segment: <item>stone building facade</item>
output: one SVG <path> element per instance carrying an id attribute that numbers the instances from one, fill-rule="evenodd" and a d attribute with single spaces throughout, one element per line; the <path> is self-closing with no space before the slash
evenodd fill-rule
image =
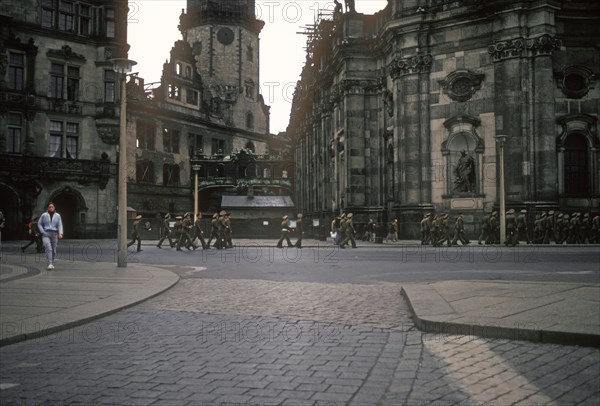
<path id="1" fill-rule="evenodd" d="M 529 221 L 546 209 L 598 213 L 600 200 L 600 141 L 599 137 L 600 79 L 600 4 L 584 1 L 454 1 L 446 0 L 412 1 L 390 0 L 386 8 L 373 16 L 356 12 L 338 13 L 320 20 L 309 33 L 306 62 L 296 89 L 288 133 L 294 139 L 297 169 L 297 204 L 302 211 L 325 222 L 342 211 L 352 211 L 358 224 L 373 218 L 378 224 L 388 224 L 394 217 L 400 220 L 402 238 L 418 238 L 420 221 L 425 213 L 464 213 L 467 230 L 474 235 L 485 212 L 499 208 L 499 135 L 507 135 L 504 152 L 506 208 L 528 209 Z"/>
<path id="2" fill-rule="evenodd" d="M 3 2 L 0 8 L 0 208 L 8 219 L 2 236 L 6 238 L 26 236 L 25 222 L 45 211 L 48 201 L 54 201 L 64 220 L 66 238 L 78 238 L 113 235 L 116 229 L 116 141 L 109 136 L 110 128 L 118 128 L 118 82 L 109 59 L 126 55 L 127 4 L 120 1 L 94 1 L 23 0 Z"/>

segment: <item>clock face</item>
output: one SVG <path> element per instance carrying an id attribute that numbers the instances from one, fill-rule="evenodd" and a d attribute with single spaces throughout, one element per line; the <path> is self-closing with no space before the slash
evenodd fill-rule
<path id="1" fill-rule="evenodd" d="M 234 33 L 230 28 L 224 27 L 217 32 L 217 37 L 218 41 L 224 45 L 228 45 L 232 43 L 234 39 Z"/>

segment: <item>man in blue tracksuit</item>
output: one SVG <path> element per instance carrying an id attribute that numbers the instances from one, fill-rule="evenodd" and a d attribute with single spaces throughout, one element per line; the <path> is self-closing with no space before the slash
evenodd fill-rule
<path id="1" fill-rule="evenodd" d="M 48 265 L 47 269 L 50 270 L 54 269 L 54 263 L 56 256 L 56 249 L 58 240 L 63 238 L 63 227 L 60 215 L 56 212 L 54 203 L 50 202 L 48 205 L 48 210 L 39 217 L 38 224 L 38 228 L 42 236 L 42 239 L 45 250 Z"/>

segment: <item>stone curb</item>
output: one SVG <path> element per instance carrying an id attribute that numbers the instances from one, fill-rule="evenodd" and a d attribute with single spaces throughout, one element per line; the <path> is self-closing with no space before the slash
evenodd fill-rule
<path id="1" fill-rule="evenodd" d="M 401 294 L 406 300 L 414 322 L 420 330 L 442 336 L 459 335 L 475 336 L 485 338 L 531 341 L 551 344 L 570 345 L 576 345 L 590 347 L 600 347 L 600 334 L 558 331 L 543 329 L 528 328 L 527 324 L 518 327 L 502 325 L 495 319 L 484 320 L 480 319 L 467 323 L 451 321 L 459 316 L 441 295 L 427 284 L 402 285 Z"/>

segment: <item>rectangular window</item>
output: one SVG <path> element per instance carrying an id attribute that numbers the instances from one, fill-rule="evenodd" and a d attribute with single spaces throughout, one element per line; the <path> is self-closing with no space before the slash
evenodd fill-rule
<path id="1" fill-rule="evenodd" d="M 114 103 L 116 99 L 115 90 L 116 71 L 109 70 L 105 70 L 104 77 L 104 101 L 108 103 Z"/>
<path id="2" fill-rule="evenodd" d="M 116 34 L 115 11 L 115 10 L 111 8 L 107 8 L 105 11 L 105 33 L 107 38 L 115 38 Z"/>
<path id="3" fill-rule="evenodd" d="M 49 133 L 50 131 L 48 154 L 51 157 L 61 158 L 65 156 L 70 159 L 78 159 L 79 124 L 77 123 L 57 121 L 53 119 L 50 123 Z"/>
<path id="4" fill-rule="evenodd" d="M 200 134 L 190 134 L 194 144 L 193 145 L 193 151 L 192 155 L 201 155 L 204 153 L 203 148 L 203 136 Z"/>
<path id="5" fill-rule="evenodd" d="M 88 5 L 83 5 L 83 4 L 79 6 L 79 34 L 82 35 L 87 36 L 91 34 L 91 7 Z"/>
<path id="6" fill-rule="evenodd" d="M 21 153 L 21 140 L 23 129 L 22 115 L 17 113 L 8 113 L 8 129 L 7 152 L 10 153 Z"/>
<path id="7" fill-rule="evenodd" d="M 59 30 L 64 31 L 70 32 L 74 32 L 74 5 L 72 1 L 59 0 L 59 5 L 58 26 Z"/>
<path id="8" fill-rule="evenodd" d="M 42 0 L 42 27 L 47 28 L 54 28 L 54 18 L 55 14 L 54 5 L 54 0 Z"/>
<path id="9" fill-rule="evenodd" d="M 224 140 L 216 139 L 212 138 L 212 149 L 211 153 L 214 155 L 219 154 L 224 154 L 225 144 Z"/>
<path id="10" fill-rule="evenodd" d="M 78 67 L 68 67 L 67 72 L 67 100 L 71 101 L 75 101 L 79 100 L 79 91 L 80 71 Z"/>
<path id="11" fill-rule="evenodd" d="M 171 84 L 169 84 L 169 98 L 177 100 L 181 100 L 181 92 L 179 87 Z"/>
<path id="12" fill-rule="evenodd" d="M 64 75 L 64 65 L 55 63 L 51 63 L 50 82 L 50 98 L 63 99 Z"/>
<path id="13" fill-rule="evenodd" d="M 25 58 L 23 54 L 11 52 L 9 54 L 8 81 L 8 89 L 18 91 L 22 91 L 24 87 Z"/>
<path id="14" fill-rule="evenodd" d="M 179 132 L 175 130 L 164 128 L 163 131 L 163 148 L 165 152 L 179 153 Z"/>
<path id="15" fill-rule="evenodd" d="M 153 123 L 147 122 L 139 121 L 137 125 L 137 147 L 142 149 L 155 150 L 155 132 L 156 128 Z"/>
<path id="16" fill-rule="evenodd" d="M 195 90 L 191 89 L 187 88 L 189 89 L 186 89 L 186 98 L 187 98 L 186 102 L 189 104 L 191 104 L 197 106 L 198 104 L 199 97 L 198 96 L 198 92 Z"/>

